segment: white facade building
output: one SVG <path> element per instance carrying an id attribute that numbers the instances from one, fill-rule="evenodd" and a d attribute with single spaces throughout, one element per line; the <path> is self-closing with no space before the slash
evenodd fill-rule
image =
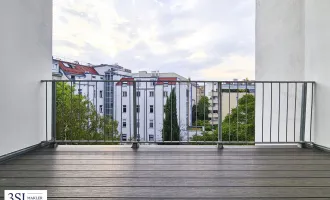
<path id="1" fill-rule="evenodd" d="M 122 67 L 118 65 L 105 65 L 105 64 L 94 66 L 90 64 L 86 65 L 79 64 L 77 61 L 73 62 L 63 61 L 59 59 L 53 59 L 53 63 L 52 70 L 53 79 L 58 80 L 72 80 L 72 86 L 76 85 L 75 86 L 75 94 L 81 94 L 87 98 L 95 107 L 96 111 L 102 116 L 103 115 L 113 118 L 115 105 L 114 98 L 115 91 L 114 90 L 114 82 L 104 82 L 101 80 L 119 80 L 123 77 L 129 76 L 131 71 Z M 77 80 L 82 82 L 73 82 Z M 71 82 L 66 83 L 71 85 Z"/>
<path id="2" fill-rule="evenodd" d="M 139 72 L 141 73 L 135 74 L 134 73 L 132 78 L 123 78 L 120 82 L 116 84 L 116 95 L 115 118 L 119 125 L 118 130 L 122 135 L 122 141 L 129 141 L 133 136 L 133 111 L 138 111 L 137 116 L 138 138 L 142 141 L 146 141 L 150 142 L 157 141 L 162 141 L 162 133 L 164 114 L 164 106 L 173 88 L 176 93 L 176 102 L 178 121 L 179 126 L 181 131 L 180 136 L 181 140 L 186 141 L 188 136 L 187 128 L 191 125 L 191 120 L 192 114 L 191 109 L 195 101 L 196 87 L 188 82 L 176 82 L 178 81 L 187 81 L 187 79 L 173 73 L 171 74 L 154 73 Z M 137 83 L 137 95 L 136 99 L 137 103 L 137 108 L 133 108 L 133 85 L 131 81 L 142 81 Z"/>

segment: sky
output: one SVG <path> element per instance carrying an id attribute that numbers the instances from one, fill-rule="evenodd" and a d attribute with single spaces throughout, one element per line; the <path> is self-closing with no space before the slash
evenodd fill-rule
<path id="1" fill-rule="evenodd" d="M 53 0 L 53 56 L 66 59 L 95 64 L 112 64 L 116 63 L 135 72 L 142 71 L 174 72 L 193 80 L 231 80 L 235 78 L 242 79 L 247 78 L 254 79 L 255 4 L 254 0 Z"/>

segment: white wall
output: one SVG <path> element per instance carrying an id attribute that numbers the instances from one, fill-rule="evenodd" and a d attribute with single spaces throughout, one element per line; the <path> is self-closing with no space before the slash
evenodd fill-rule
<path id="1" fill-rule="evenodd" d="M 330 1 L 326 0 L 306 0 L 305 11 L 305 62 L 305 80 L 316 80 L 314 114 L 313 126 L 315 135 L 314 136 L 315 143 L 323 146 L 330 147 L 330 133 L 329 135 L 330 125 L 329 121 L 330 119 L 330 81 L 329 77 L 330 73 L 330 32 L 330 14 L 329 10 L 330 6 Z"/>
<path id="2" fill-rule="evenodd" d="M 309 84 L 307 95 L 307 114 L 305 138 L 323 146 L 330 147 L 330 136 L 328 133 L 330 126 L 328 122 L 330 107 L 328 103 L 330 99 L 330 80 L 328 77 L 330 70 L 328 66 L 330 62 L 329 49 L 330 51 L 330 38 L 329 40 L 330 27 L 329 23 L 330 17 L 328 10 L 330 2 L 326 0 L 257 0 L 256 3 L 256 75 L 256 80 L 288 80 L 295 81 L 299 80 L 310 81 L 316 81 L 316 86 L 314 92 L 314 111 L 312 131 L 312 138 L 309 137 L 311 108 L 311 88 Z M 260 127 L 261 101 L 261 85 L 257 85 L 256 110 L 256 140 L 260 135 L 261 131 Z M 289 126 L 294 123 L 292 116 L 293 110 L 293 96 L 294 85 L 289 87 L 290 92 L 289 95 Z M 301 84 L 298 88 L 298 99 L 297 103 L 300 107 Z M 286 94 L 282 94 L 281 105 L 283 105 L 282 100 L 286 98 Z M 265 104 L 265 111 L 269 110 L 270 106 Z M 278 99 L 275 103 L 275 109 L 278 108 Z M 265 94 L 270 102 L 268 90 Z M 275 88 L 274 94 L 278 93 L 278 88 Z M 297 114 L 299 123 L 300 109 Z M 282 130 L 283 124 L 281 120 L 280 130 Z M 301 124 L 297 124 L 298 129 Z M 286 91 L 282 89 L 281 93 Z M 292 131 L 292 127 L 288 130 Z"/>
<path id="3" fill-rule="evenodd" d="M 4 75 L 0 80 L 2 87 L 0 87 L 0 94 L 4 94 L 0 99 L 0 156 L 15 151 L 37 144 L 46 139 L 45 84 L 39 81 L 45 79 L 52 80 L 52 0 L 31 0 L 27 1 L 23 0 L 4 0 L 0 2 L 0 24 L 1 28 L 0 35 L 1 40 L 0 51 L 0 64 L 1 70 Z M 50 124 L 48 128 L 50 134 Z"/>

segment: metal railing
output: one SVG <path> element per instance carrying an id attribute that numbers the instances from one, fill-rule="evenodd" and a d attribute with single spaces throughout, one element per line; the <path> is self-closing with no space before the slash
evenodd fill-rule
<path id="1" fill-rule="evenodd" d="M 101 80 L 46 80 L 42 81 L 46 89 L 46 105 L 48 114 L 51 118 L 51 124 L 46 118 L 46 136 L 48 127 L 51 127 L 51 137 L 46 140 L 61 144 L 160 144 L 217 144 L 221 146 L 225 144 L 238 144 L 293 143 L 313 143 L 313 136 L 312 132 L 313 118 L 314 91 L 315 83 L 310 81 L 245 81 L 177 81 L 172 80 L 166 81 L 149 78 L 148 80 L 133 80 L 129 78 L 115 81 Z M 203 88 L 203 92 L 198 92 L 199 88 Z M 113 83 L 111 90 L 108 83 Z"/>

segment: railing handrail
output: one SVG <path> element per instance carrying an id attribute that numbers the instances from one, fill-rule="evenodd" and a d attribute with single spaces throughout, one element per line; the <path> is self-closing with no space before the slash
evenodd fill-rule
<path id="1" fill-rule="evenodd" d="M 211 83 L 215 83 L 219 82 L 224 83 L 317 83 L 314 81 L 232 81 L 218 80 L 210 81 L 212 80 L 205 81 L 207 80 L 176 80 L 166 81 L 160 80 L 162 81 L 156 80 L 113 80 L 41 80 L 41 82 L 116 82 L 144 82 L 142 83 L 149 82 L 168 82 L 191 83 L 200 82 Z"/>

